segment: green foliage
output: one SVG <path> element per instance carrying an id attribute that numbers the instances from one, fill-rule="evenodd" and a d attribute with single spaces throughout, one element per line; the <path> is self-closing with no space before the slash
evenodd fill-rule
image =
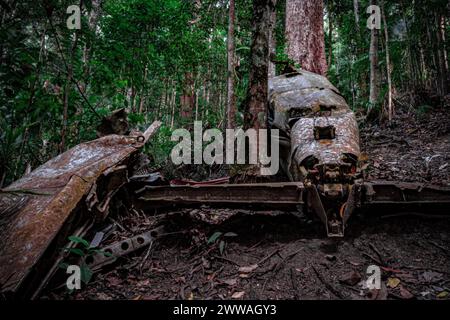
<path id="1" fill-rule="evenodd" d="M 194 119 L 202 120 L 205 127 L 224 127 L 226 102 L 228 5 L 226 1 L 202 0 L 200 8 L 196 8 L 194 1 L 178 0 L 103 0 L 100 8 L 95 8 L 93 1 L 82 1 L 82 29 L 75 31 L 66 28 L 66 9 L 73 1 L 6 1 L 9 8 L 3 8 L 0 34 L 0 188 L 22 176 L 28 166 L 34 168 L 61 152 L 83 141 L 94 139 L 100 118 L 120 108 L 128 108 L 131 125 L 142 129 L 156 119 L 163 121 L 163 128 L 146 151 L 152 155 L 157 164 L 163 164 L 174 144 L 170 140 L 171 131 L 180 127 L 190 128 Z M 384 0 L 383 4 L 388 24 L 391 63 L 393 67 L 392 80 L 396 91 L 436 90 L 439 68 L 437 19 L 443 15 L 447 0 L 419 1 L 403 1 Z M 354 109 L 368 109 L 370 64 L 369 59 L 370 32 L 366 27 L 368 0 L 359 0 L 360 25 L 356 27 L 352 1 L 326 0 L 325 39 L 328 53 L 331 46 L 332 58 L 328 76 Z M 241 107 L 246 95 L 249 75 L 253 9 L 252 0 L 243 0 L 236 3 L 236 29 L 235 34 L 237 67 L 235 72 L 237 105 Z M 278 1 L 276 30 L 277 59 L 286 61 L 284 33 L 285 1 Z M 382 91 L 376 109 L 384 105 L 386 81 L 384 30 L 380 30 L 379 54 Z M 61 146 L 63 124 L 66 120 L 65 145 Z M 238 110 L 237 124 L 242 124 L 242 110 Z M 329 38 L 329 18 L 332 22 L 333 38 Z M 450 48 L 450 36 L 441 47 Z M 67 99 L 67 119 L 62 119 Z M 181 110 L 188 109 L 188 116 L 183 116 Z M 68 78 L 69 69 L 74 75 Z M 450 31 L 447 23 L 446 34 Z"/>
<path id="2" fill-rule="evenodd" d="M 226 238 L 236 237 L 239 236 L 235 233 L 231 232 L 224 233 L 217 231 L 218 232 L 213 233 L 207 241 L 207 244 L 210 245 L 214 244 L 218 244 L 219 251 L 222 256 L 224 252 L 227 244 L 226 242 Z"/>
<path id="3" fill-rule="evenodd" d="M 207 243 L 210 244 L 215 243 L 218 239 L 218 238 L 222 236 L 222 232 L 216 232 L 208 239 Z"/>
<path id="4" fill-rule="evenodd" d="M 64 248 L 65 251 L 69 253 L 78 257 L 81 259 L 80 269 L 81 273 L 81 280 L 84 284 L 88 284 L 93 276 L 93 272 L 90 268 L 85 262 L 87 258 L 96 254 L 101 254 L 107 257 L 113 257 L 112 254 L 95 248 L 91 248 L 88 241 L 80 237 L 74 236 L 69 236 L 68 240 L 76 245 L 77 247 Z M 69 263 L 62 263 L 59 268 L 67 269 Z"/>
<path id="5" fill-rule="evenodd" d="M 423 119 L 428 112 L 432 109 L 432 107 L 428 105 L 421 105 L 415 109 L 416 114 L 419 119 Z"/>
<path id="6" fill-rule="evenodd" d="M 163 125 L 145 148 L 144 152 L 151 156 L 154 160 L 155 164 L 159 166 L 165 162 L 168 159 L 173 148 L 178 142 L 171 141 L 172 130 L 168 127 Z"/>

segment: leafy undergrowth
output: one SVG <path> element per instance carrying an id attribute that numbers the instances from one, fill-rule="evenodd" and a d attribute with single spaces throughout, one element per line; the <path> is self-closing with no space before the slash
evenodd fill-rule
<path id="1" fill-rule="evenodd" d="M 450 284 L 449 233 L 450 221 L 438 221 L 413 218 L 365 219 L 356 217 L 352 222 L 344 240 L 325 239 L 323 230 L 320 225 L 288 215 L 273 217 L 251 216 L 238 216 L 219 226 L 206 225 L 180 214 L 176 217 L 172 216 L 166 228 L 167 235 L 161 237 L 152 247 L 150 256 L 145 260 L 146 250 L 122 260 L 114 267 L 103 271 L 83 290 L 72 294 L 57 292 L 47 294 L 47 298 L 94 299 L 330 299 L 446 299 Z M 382 266 L 382 289 L 375 293 L 363 288 L 368 265 Z M 130 230 L 138 228 L 136 223 L 123 226 Z"/>

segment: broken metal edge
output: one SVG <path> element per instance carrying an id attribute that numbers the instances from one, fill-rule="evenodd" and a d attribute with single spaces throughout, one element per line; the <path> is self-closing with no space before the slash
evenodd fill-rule
<path id="1" fill-rule="evenodd" d="M 42 174 L 35 176 L 31 173 L 26 179 L 21 179 L 25 190 L 35 187 L 43 191 L 47 183 L 50 189 L 57 189 L 54 195 L 38 199 L 34 204 L 32 200 L 16 214 L 8 230 L 9 234 L 5 238 L 11 240 L 11 245 L 5 247 L 0 257 L 0 292 L 8 297 L 22 298 L 36 297 L 42 287 L 42 281 L 47 281 L 48 270 L 41 270 L 41 266 L 47 256 L 49 249 L 56 241 L 68 222 L 69 217 L 76 218 L 78 209 L 93 185 L 104 172 L 124 163 L 134 154 L 139 151 L 157 130 L 161 124 L 155 121 L 146 131 L 144 140 L 141 144 L 134 136 L 120 136 L 114 135 L 102 138 L 79 145 L 51 160 L 37 169 L 52 170 L 53 166 L 57 167 L 55 179 L 49 178 Z M 92 148 L 97 143 L 105 143 L 100 147 L 109 152 L 107 156 L 101 157 L 89 163 L 92 158 L 84 162 L 70 156 L 83 154 L 83 147 Z M 70 175 L 69 179 L 65 184 L 54 186 L 55 182 L 64 182 L 63 175 Z M 35 277 L 38 272 L 43 272 L 40 283 Z M 40 185 L 34 186 L 33 177 L 39 180 Z M 55 252 L 50 259 L 58 259 Z M 70 163 L 70 166 L 64 167 L 64 162 Z M 51 266 L 50 262 L 46 261 L 47 268 Z M 11 187 L 22 184 L 16 182 Z M 44 200 L 41 204 L 38 200 Z M 42 207 L 36 207 L 39 203 Z M 34 242 L 33 238 L 39 241 Z M 122 145 L 118 144 L 119 140 Z"/>

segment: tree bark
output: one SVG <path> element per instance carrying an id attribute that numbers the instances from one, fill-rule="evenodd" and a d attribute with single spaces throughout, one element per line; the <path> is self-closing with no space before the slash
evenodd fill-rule
<path id="1" fill-rule="evenodd" d="M 328 58 L 328 68 L 330 68 L 332 63 L 333 49 L 333 22 L 331 12 L 332 12 L 332 8 L 331 1 L 329 6 L 328 13 L 328 18 L 329 26 L 328 35 L 329 39 Z"/>
<path id="2" fill-rule="evenodd" d="M 183 93 L 180 98 L 181 112 L 181 118 L 188 121 L 192 119 L 195 108 L 195 75 L 191 72 L 186 72 L 183 87 Z"/>
<path id="3" fill-rule="evenodd" d="M 369 100 L 370 104 L 370 108 L 376 104 L 378 99 L 379 93 L 379 72 L 378 61 L 379 63 L 378 54 L 378 38 L 379 34 L 377 29 L 375 28 L 371 30 L 371 36 L 369 56 L 370 58 L 370 96 Z M 371 5 L 377 5 L 379 1 L 375 0 L 371 0 Z"/>
<path id="4" fill-rule="evenodd" d="M 63 115 L 63 120 L 61 134 L 60 153 L 64 152 L 66 148 L 66 144 L 68 121 L 69 95 L 70 96 L 71 83 L 73 76 L 73 65 L 76 48 L 78 41 L 78 34 L 76 31 L 74 34 L 74 40 L 71 48 L 71 52 L 70 59 L 67 65 L 67 77 L 64 92 Z"/>
<path id="5" fill-rule="evenodd" d="M 438 67 L 440 71 L 439 73 L 440 77 L 439 82 L 440 88 L 440 92 L 441 96 L 445 96 L 448 91 L 448 83 L 447 79 L 448 75 L 448 71 L 446 65 L 446 51 L 444 43 L 443 32 L 442 33 L 443 28 L 441 15 L 437 13 L 435 15 L 435 21 L 437 29 L 436 33 L 437 43 L 436 42 L 437 48 L 437 53 L 438 57 L 439 65 Z"/>
<path id="6" fill-rule="evenodd" d="M 229 5 L 229 23 L 227 43 L 228 45 L 228 78 L 227 101 L 227 128 L 231 129 L 235 128 L 236 110 L 235 82 L 235 40 L 234 36 L 235 14 L 235 0 L 230 0 Z"/>
<path id="7" fill-rule="evenodd" d="M 287 0 L 286 5 L 286 29 L 287 53 L 290 59 L 299 64 L 303 69 L 323 75 L 326 75 L 328 70 L 325 52 L 323 17 L 323 0 Z"/>
<path id="8" fill-rule="evenodd" d="M 271 25 L 270 20 L 271 13 L 275 10 L 276 0 L 253 0 L 253 26 L 251 50 L 251 69 L 249 80 L 249 85 L 247 93 L 247 97 L 244 103 L 245 113 L 245 128 L 253 128 L 257 130 L 267 127 L 267 111 L 268 89 L 268 76 L 269 54 L 269 30 Z"/>
<path id="9" fill-rule="evenodd" d="M 358 35 L 360 30 L 359 26 L 359 20 L 360 22 L 359 14 L 359 4 L 358 0 L 353 0 L 354 7 L 355 23 L 358 33 Z"/>
<path id="10" fill-rule="evenodd" d="M 269 31 L 269 59 L 270 57 L 269 65 L 268 78 L 272 78 L 276 76 L 276 66 L 274 62 L 272 62 L 272 57 L 276 57 L 276 42 L 277 44 L 275 31 L 276 23 L 276 10 L 273 10 L 273 11 L 270 16 L 270 21 L 271 25 Z"/>
<path id="11" fill-rule="evenodd" d="M 384 28 L 385 35 L 385 39 L 386 61 L 387 80 L 388 84 L 388 117 L 389 121 L 392 121 L 394 112 L 393 108 L 392 93 L 392 82 L 391 78 L 392 70 L 390 61 L 389 40 L 389 34 L 384 5 L 382 8 L 382 16 Z"/>

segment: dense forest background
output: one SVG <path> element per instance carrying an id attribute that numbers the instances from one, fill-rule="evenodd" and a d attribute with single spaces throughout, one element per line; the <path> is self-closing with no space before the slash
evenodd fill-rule
<path id="1" fill-rule="evenodd" d="M 251 50 L 257 0 L 192 0 L 82 0 L 76 3 L 72 0 L 16 1 L 0 0 L 0 187 L 5 186 L 26 172 L 76 144 L 96 137 L 96 128 L 103 117 L 120 108 L 127 108 L 132 126 L 144 127 L 157 118 L 164 123 L 151 151 L 156 161 L 161 161 L 169 154 L 171 130 L 188 125 L 194 120 L 202 120 L 205 127 L 226 127 L 230 101 L 236 100 L 237 111 L 232 120 L 239 126 L 244 124 L 244 112 L 252 64 Z M 323 29 L 328 78 L 337 86 L 359 118 L 369 121 L 389 121 L 395 118 L 395 108 L 410 108 L 419 113 L 444 103 L 448 93 L 449 5 L 447 0 L 386 0 L 382 2 L 363 0 L 324 0 L 323 5 Z M 272 40 L 273 60 L 288 61 L 285 36 L 286 24 L 286 1 L 277 0 Z M 370 14 L 365 11 L 372 2 L 382 8 L 382 27 L 377 33 L 369 30 L 366 25 Z M 74 3 L 81 7 L 81 30 L 67 29 L 67 8 Z M 235 19 L 232 46 L 228 40 L 230 15 Z M 280 74 L 283 64 L 273 64 L 270 73 Z M 375 70 L 379 75 L 375 80 L 370 78 Z M 230 92 L 230 77 L 234 83 Z M 230 11 L 230 2 L 235 10 Z"/>

